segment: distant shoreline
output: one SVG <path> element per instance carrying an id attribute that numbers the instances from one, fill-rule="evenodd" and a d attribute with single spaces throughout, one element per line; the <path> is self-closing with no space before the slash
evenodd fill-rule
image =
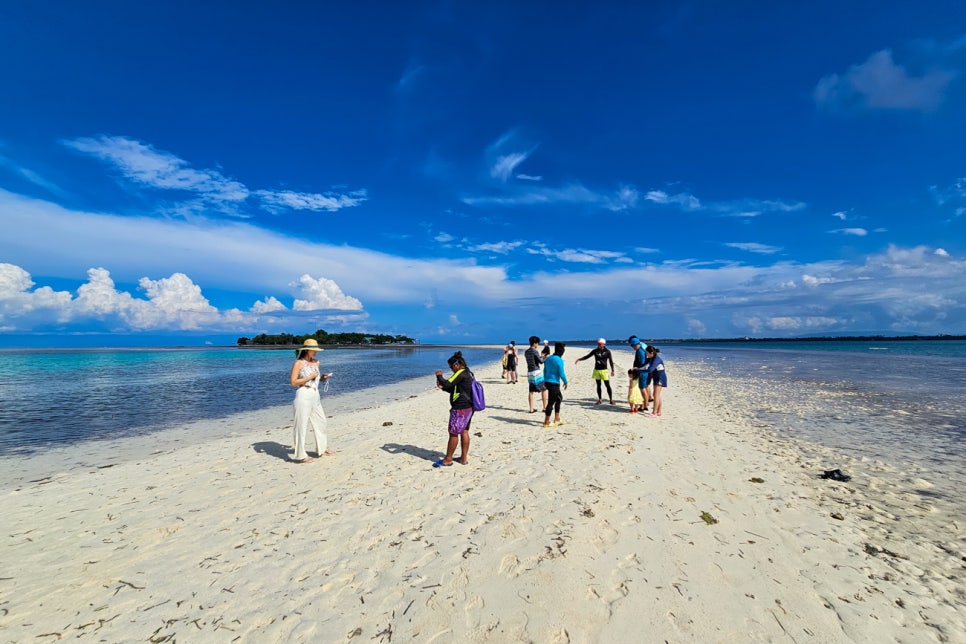
<path id="1" fill-rule="evenodd" d="M 966 341 L 966 335 L 941 335 L 888 336 L 876 335 L 855 336 L 799 337 L 790 338 L 774 337 L 759 338 L 753 337 L 711 338 L 662 338 L 646 339 L 647 343 L 677 344 L 746 343 L 810 342 L 902 342 L 925 341 Z M 497 343 L 472 343 L 468 344 L 446 343 L 433 343 L 431 344 L 346 344 L 320 345 L 322 349 L 343 349 L 360 350 L 383 349 L 424 349 L 458 347 L 499 348 L 505 345 Z M 301 344 L 286 345 L 250 345 L 235 345 L 241 349 L 272 350 L 296 350 Z M 596 344 L 596 339 L 582 339 L 580 340 L 561 340 L 568 344 Z M 607 342 L 613 345 L 624 344 L 626 339 L 611 339 Z"/>

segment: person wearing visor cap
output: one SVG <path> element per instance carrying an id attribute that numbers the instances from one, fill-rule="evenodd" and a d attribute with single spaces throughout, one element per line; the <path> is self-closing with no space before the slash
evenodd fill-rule
<path id="1" fill-rule="evenodd" d="M 647 345 L 640 340 L 636 335 L 632 335 L 628 340 L 628 344 L 634 348 L 635 352 L 634 362 L 632 367 L 636 372 L 638 376 L 638 384 L 642 394 L 643 400 L 643 410 L 647 410 L 649 405 L 650 400 L 647 388 L 647 368 L 648 358 L 646 352 Z"/>
<path id="2" fill-rule="evenodd" d="M 606 348 L 606 339 L 600 338 L 597 343 L 597 347 L 584 356 L 575 360 L 575 365 L 580 362 L 593 356 L 595 361 L 594 369 L 592 376 L 596 383 L 598 399 L 596 404 L 602 404 L 602 383 L 606 388 L 610 404 L 614 404 L 612 389 L 609 380 L 609 376 L 614 376 L 614 364 L 610 350 Z M 610 367 L 608 374 L 608 362 Z"/>

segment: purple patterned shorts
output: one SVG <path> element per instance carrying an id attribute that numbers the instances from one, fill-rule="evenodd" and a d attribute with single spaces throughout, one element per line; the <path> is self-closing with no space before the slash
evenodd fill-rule
<path id="1" fill-rule="evenodd" d="M 461 434 L 469 428 L 470 423 L 473 413 L 473 408 L 468 408 L 464 409 L 451 409 L 448 428 L 449 434 L 456 436 Z"/>

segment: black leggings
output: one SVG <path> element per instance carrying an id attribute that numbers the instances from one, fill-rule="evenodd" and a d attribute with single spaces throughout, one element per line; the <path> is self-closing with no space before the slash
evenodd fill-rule
<path id="1" fill-rule="evenodd" d="M 602 389 L 601 384 L 603 383 L 606 387 L 608 394 L 608 398 L 613 401 L 613 395 L 611 387 L 609 380 L 597 380 L 596 383 L 598 399 L 602 399 L 601 392 L 602 394 Z"/>
<path id="2" fill-rule="evenodd" d="M 550 383 L 545 383 L 548 394 L 548 402 L 545 411 L 545 415 L 548 419 L 554 411 L 559 415 L 562 401 L 563 399 L 560 384 Z"/>

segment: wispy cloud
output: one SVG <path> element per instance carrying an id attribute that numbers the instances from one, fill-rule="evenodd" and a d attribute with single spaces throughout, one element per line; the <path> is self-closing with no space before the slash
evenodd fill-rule
<path id="1" fill-rule="evenodd" d="M 516 167 L 528 158 L 530 151 L 524 152 L 515 152 L 499 156 L 490 168 L 490 176 L 505 182 L 509 179 Z"/>
<path id="2" fill-rule="evenodd" d="M 366 190 L 354 191 L 348 194 L 330 193 L 302 193 L 285 190 L 274 191 L 268 190 L 259 190 L 252 193 L 261 199 L 263 208 L 271 212 L 276 213 L 288 210 L 326 211 L 333 212 L 344 208 L 357 206 L 366 201 L 368 197 Z"/>
<path id="3" fill-rule="evenodd" d="M 637 200 L 637 192 L 632 188 L 624 186 L 611 193 L 601 193 L 593 191 L 578 183 L 574 183 L 561 187 L 531 186 L 518 189 L 506 194 L 487 196 L 467 196 L 462 198 L 463 202 L 469 205 L 522 206 L 527 205 L 551 205 L 564 203 L 575 204 L 595 204 L 612 211 L 620 211 L 631 207 Z"/>
<path id="4" fill-rule="evenodd" d="M 868 231 L 863 228 L 853 227 L 851 228 L 843 228 L 830 230 L 827 232 L 834 234 L 850 235 L 855 236 L 863 237 L 868 235 Z"/>
<path id="5" fill-rule="evenodd" d="M 701 203 L 699 199 L 690 193 L 678 193 L 673 195 L 661 190 L 652 190 L 645 193 L 644 200 L 661 205 L 676 205 L 685 210 L 697 210 L 701 208 Z"/>
<path id="6" fill-rule="evenodd" d="M 644 196 L 644 200 L 657 205 L 674 206 L 686 212 L 711 212 L 724 216 L 749 218 L 772 212 L 785 213 L 803 210 L 806 206 L 805 202 L 777 200 L 745 199 L 733 201 L 713 201 L 705 202 L 689 192 L 680 192 L 672 194 L 662 190 L 650 190 Z"/>
<path id="7" fill-rule="evenodd" d="M 409 89 L 418 77 L 423 74 L 426 68 L 426 65 L 416 63 L 411 61 L 403 72 L 398 81 L 397 86 L 398 90 L 404 90 Z"/>
<path id="8" fill-rule="evenodd" d="M 151 146 L 129 138 L 117 136 L 102 136 L 94 138 L 81 138 L 62 142 L 66 146 L 114 165 L 125 179 L 149 188 L 184 191 L 201 194 L 221 201 L 241 202 L 249 197 L 249 191 L 242 183 L 226 177 L 217 170 L 200 170 L 191 168 L 187 162 L 170 153 L 156 150 Z"/>
<path id="9" fill-rule="evenodd" d="M 265 211 L 277 213 L 287 210 L 334 211 L 359 205 L 367 200 L 367 191 L 312 193 L 267 189 L 251 190 L 241 182 L 227 177 L 217 169 L 195 169 L 186 161 L 169 152 L 157 150 L 148 144 L 126 137 L 106 136 L 74 139 L 61 142 L 67 147 L 92 156 L 113 165 L 124 179 L 138 185 L 157 190 L 180 191 L 189 195 L 178 204 L 167 207 L 169 212 L 188 214 L 203 214 L 213 208 L 215 213 L 244 216 L 244 203 L 253 197 Z"/>
<path id="10" fill-rule="evenodd" d="M 505 255 L 525 245 L 523 241 L 511 241 L 513 242 L 501 241 L 503 242 L 473 244 L 465 246 L 465 249 L 470 252 L 476 252 L 491 253 Z"/>
<path id="11" fill-rule="evenodd" d="M 563 262 L 601 265 L 626 258 L 625 254 L 617 251 L 582 249 L 569 249 L 553 250 L 541 244 L 537 244 L 527 248 L 527 253 L 542 256 Z"/>
<path id="12" fill-rule="evenodd" d="M 754 253 L 767 255 L 779 253 L 783 250 L 781 247 L 772 246 L 753 242 L 736 242 L 732 243 L 724 243 L 725 246 Z"/>
<path id="13" fill-rule="evenodd" d="M 842 74 L 834 73 L 824 77 L 818 82 L 813 92 L 813 98 L 820 107 L 835 109 L 881 109 L 931 111 L 937 108 L 943 100 L 950 84 L 959 72 L 947 69 L 935 68 L 924 71 L 919 75 L 913 75 L 903 66 L 896 63 L 891 50 L 886 49 L 872 54 L 865 62 L 852 66 Z"/>
<path id="14" fill-rule="evenodd" d="M 0 154 L 0 167 L 6 168 L 14 174 L 34 185 L 40 187 L 57 196 L 63 196 L 64 192 L 59 186 L 43 177 L 38 173 L 15 162 Z"/>

